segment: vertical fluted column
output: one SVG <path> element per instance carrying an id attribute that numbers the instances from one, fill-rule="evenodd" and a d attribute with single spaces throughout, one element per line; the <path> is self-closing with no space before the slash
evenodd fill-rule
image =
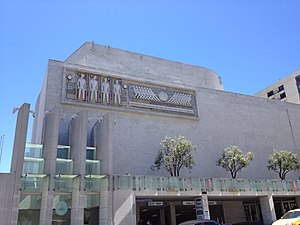
<path id="1" fill-rule="evenodd" d="M 264 196 L 259 198 L 260 202 L 261 210 L 262 210 L 263 220 L 264 224 L 270 224 L 274 221 L 276 220 L 276 216 L 273 199 L 272 195 L 267 195 L 269 196 Z"/>
<path id="2" fill-rule="evenodd" d="M 101 174 L 112 175 L 113 173 L 113 121 L 114 121 L 112 113 L 108 113 L 103 116 L 101 120 L 96 123 L 94 129 L 94 136 L 96 151 L 96 158 L 101 161 Z"/>
<path id="3" fill-rule="evenodd" d="M 95 124 L 94 129 L 94 136 L 96 151 L 96 158 L 101 161 L 101 174 L 109 176 L 108 184 L 110 188 L 109 190 L 102 190 L 100 194 L 99 219 L 99 225 L 107 225 L 111 221 L 113 221 L 113 181 L 112 177 L 113 173 L 113 129 L 114 121 L 112 113 L 107 113 Z"/>
<path id="4" fill-rule="evenodd" d="M 40 216 L 40 225 L 52 225 L 53 208 L 54 188 L 54 177 L 56 170 L 56 165 L 57 149 L 59 132 L 60 112 L 60 107 L 55 107 L 52 111 L 45 116 L 43 146 L 44 170 L 44 174 L 48 174 L 48 177 L 44 179 L 44 183 L 42 191 L 41 207 Z"/>
<path id="5" fill-rule="evenodd" d="M 88 120 L 88 111 L 82 111 L 74 116 L 71 122 L 70 127 L 70 143 L 71 157 L 73 160 L 73 174 L 77 175 L 79 176 L 73 180 L 72 205 L 71 214 L 71 225 L 82 225 L 84 222 L 84 207 L 85 203 L 84 188 L 84 182 L 86 159 L 87 132 Z"/>

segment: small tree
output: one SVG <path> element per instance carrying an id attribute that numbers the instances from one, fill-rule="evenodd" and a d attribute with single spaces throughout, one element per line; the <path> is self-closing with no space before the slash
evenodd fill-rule
<path id="1" fill-rule="evenodd" d="M 182 168 L 185 167 L 191 170 L 194 164 L 194 161 L 192 151 L 196 150 L 195 146 L 191 145 L 193 144 L 183 136 L 173 137 L 174 138 L 166 137 L 161 142 L 161 148 L 156 156 L 154 164 L 151 168 L 153 171 L 162 168 L 168 171 L 170 175 L 178 177 Z"/>
<path id="2" fill-rule="evenodd" d="M 277 151 L 275 148 L 272 155 L 271 154 L 268 162 L 270 164 L 267 166 L 268 170 L 272 170 L 279 174 L 280 179 L 285 180 L 286 174 L 291 171 L 294 170 L 299 170 L 300 168 L 300 166 L 297 154 L 295 154 L 289 151 L 283 150 Z"/>
<path id="3" fill-rule="evenodd" d="M 216 165 L 219 166 L 223 167 L 226 171 L 230 171 L 232 178 L 235 179 L 238 172 L 240 172 L 242 168 L 244 168 L 248 166 L 250 161 L 253 160 L 253 154 L 250 152 L 246 153 L 248 154 L 243 155 L 241 150 L 236 146 L 232 146 L 225 148 L 220 158 L 216 161 Z"/>

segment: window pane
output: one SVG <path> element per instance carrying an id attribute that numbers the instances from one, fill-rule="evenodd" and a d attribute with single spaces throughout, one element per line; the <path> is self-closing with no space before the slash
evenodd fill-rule
<path id="1" fill-rule="evenodd" d="M 267 97 L 270 97 L 274 95 L 273 91 L 271 91 L 267 93 Z"/>
<path id="2" fill-rule="evenodd" d="M 68 159 L 68 148 L 58 148 L 57 151 L 57 158 Z"/>
<path id="3" fill-rule="evenodd" d="M 284 90 L 284 85 L 282 85 L 278 87 L 278 91 L 280 91 Z"/>
<path id="4" fill-rule="evenodd" d="M 86 152 L 86 159 L 93 160 L 94 160 L 94 150 L 92 149 L 87 149 Z"/>

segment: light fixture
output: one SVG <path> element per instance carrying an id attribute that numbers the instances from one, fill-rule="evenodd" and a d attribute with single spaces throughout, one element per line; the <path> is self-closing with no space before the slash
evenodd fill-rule
<path id="1" fill-rule="evenodd" d="M 13 114 L 17 112 L 17 111 L 21 109 L 19 108 L 14 107 L 12 113 Z M 34 111 L 30 110 L 29 112 L 33 114 L 31 115 L 35 118 L 36 115 Z"/>
<path id="2" fill-rule="evenodd" d="M 33 118 L 37 117 L 36 116 L 36 113 L 33 111 L 31 110 L 28 112 L 32 113 Z"/>
<path id="3" fill-rule="evenodd" d="M 68 74 L 70 75 L 67 75 L 66 77 L 69 81 L 72 80 L 72 75 Z"/>
<path id="4" fill-rule="evenodd" d="M 19 110 L 21 108 L 18 108 L 14 107 L 12 113 L 13 114 Z"/>

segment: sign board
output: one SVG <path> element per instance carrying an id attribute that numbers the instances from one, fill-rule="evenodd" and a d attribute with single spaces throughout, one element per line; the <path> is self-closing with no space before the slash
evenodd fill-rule
<path id="1" fill-rule="evenodd" d="M 196 216 L 197 220 L 202 220 L 204 219 L 203 206 L 202 201 L 202 197 L 198 197 L 200 198 L 196 198 L 195 201 Z"/>
<path id="2" fill-rule="evenodd" d="M 209 209 L 208 204 L 208 199 L 206 194 L 203 194 L 202 196 L 195 199 L 195 203 L 196 215 L 197 220 L 210 219 Z"/>
<path id="3" fill-rule="evenodd" d="M 155 202 L 148 202 L 148 206 L 163 206 L 163 202 L 159 201 Z"/>
<path id="4" fill-rule="evenodd" d="M 217 202 L 215 201 L 208 201 L 208 205 L 217 205 Z"/>
<path id="5" fill-rule="evenodd" d="M 184 201 L 183 200 L 182 205 L 195 205 L 195 201 Z"/>

